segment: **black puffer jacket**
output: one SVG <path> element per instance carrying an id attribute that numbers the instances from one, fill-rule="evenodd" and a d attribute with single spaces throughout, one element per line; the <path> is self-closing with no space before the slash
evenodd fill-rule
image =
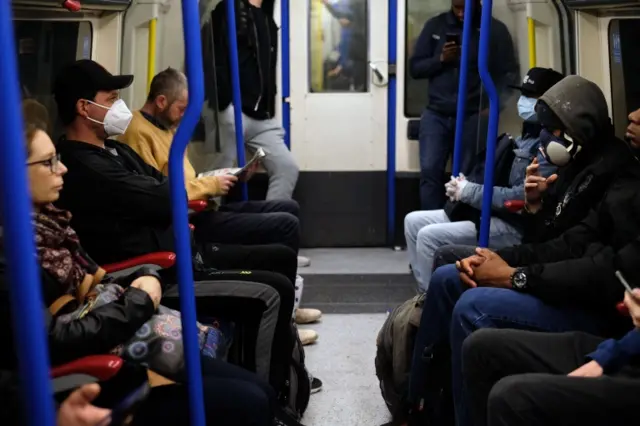
<path id="1" fill-rule="evenodd" d="M 155 310 L 152 300 L 146 292 L 129 286 L 136 278 L 148 275 L 158 277 L 157 273 L 147 268 L 141 268 L 130 275 L 116 279 L 105 277 L 104 282 L 114 282 L 126 288 L 124 294 L 116 301 L 92 310 L 81 319 L 65 323 L 53 320 L 49 321 L 48 334 L 51 365 L 59 365 L 89 355 L 108 353 L 119 344 L 126 342 L 153 316 Z M 0 339 L 3 343 L 3 349 L 0 353 L 0 364 L 3 369 L 13 370 L 17 365 L 14 349 L 14 341 L 7 281 L 6 274 L 6 261 L 0 246 L 0 323 L 4 325 L 0 330 Z M 44 304 L 48 307 L 63 294 L 60 284 L 50 275 L 42 269 L 41 279 Z M 30 285 L 30 283 L 13 283 L 13 285 Z M 44 308 L 48 317 L 48 311 Z"/>
<path id="2" fill-rule="evenodd" d="M 498 254 L 512 266 L 524 266 L 530 293 L 549 303 L 561 305 L 575 305 L 602 312 L 614 312 L 615 304 L 623 299 L 624 289 L 613 274 L 620 269 L 631 282 L 640 283 L 640 270 L 637 266 L 640 255 L 640 171 L 640 163 L 630 148 L 626 150 L 625 163 L 620 165 L 617 173 L 599 206 L 590 212 L 585 220 L 556 238 L 540 244 L 527 244 L 499 250 Z"/>
<path id="3" fill-rule="evenodd" d="M 558 171 L 558 179 L 542 197 L 542 209 L 534 215 L 523 212 L 522 216 L 524 228 L 523 235 L 523 243 L 533 243 L 547 241 L 557 237 L 584 219 L 590 211 L 599 204 L 617 173 L 623 167 L 629 156 L 626 144 L 615 137 L 608 113 L 607 103 L 601 90 L 593 83 L 579 76 L 568 76 L 549 90 L 540 98 L 559 119 L 568 133 L 584 147 L 571 164 Z"/>

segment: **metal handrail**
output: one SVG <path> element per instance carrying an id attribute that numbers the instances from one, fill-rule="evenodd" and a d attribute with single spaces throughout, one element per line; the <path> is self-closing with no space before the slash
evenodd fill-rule
<path id="1" fill-rule="evenodd" d="M 190 232 L 188 221 L 187 197 L 184 179 L 184 155 L 191 136 L 200 118 L 201 109 L 204 102 L 204 87 L 203 64 L 198 5 L 197 0 L 182 0 L 182 9 L 186 72 L 189 84 L 189 98 L 186 111 L 172 143 L 169 156 L 169 172 L 174 235 L 177 258 L 177 267 L 182 328 L 187 375 L 188 379 L 186 383 L 188 391 L 192 426 L 205 426 L 204 400 L 199 346 L 197 332 Z"/>
<path id="2" fill-rule="evenodd" d="M 56 419 L 49 372 L 48 348 L 44 318 L 44 304 L 42 296 L 40 276 L 33 235 L 34 231 L 31 219 L 32 207 L 27 183 L 25 138 L 20 96 L 18 71 L 11 6 L 10 1 L 0 1 L 0 55 L 2 62 L 0 69 L 0 83 L 4 89 L 3 100 L 0 105 L 0 201 L 3 226 L 3 241 L 7 263 L 7 276 L 16 351 L 20 381 L 21 398 L 24 402 L 26 423 L 31 426 L 54 426 Z"/>

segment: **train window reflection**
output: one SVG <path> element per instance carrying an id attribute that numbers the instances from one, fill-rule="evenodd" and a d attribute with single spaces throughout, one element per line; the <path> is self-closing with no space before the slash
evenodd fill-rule
<path id="1" fill-rule="evenodd" d="M 310 92 L 352 92 L 356 93 L 367 92 L 369 88 L 368 55 L 368 13 L 366 0 L 309 0 L 310 20 L 310 44 L 309 48 Z"/>
<path id="2" fill-rule="evenodd" d="M 409 61 L 413 53 L 415 44 L 427 20 L 440 13 L 447 11 L 451 6 L 451 0 L 433 0 L 429 1 L 419 0 L 407 0 L 406 17 L 406 25 L 405 38 L 406 42 L 405 69 L 405 94 L 404 111 L 406 117 L 420 117 L 426 104 L 428 80 L 415 80 L 409 74 Z"/>
<path id="3" fill-rule="evenodd" d="M 24 97 L 34 98 L 47 107 L 53 124 L 58 122 L 55 102 L 52 93 L 55 76 L 63 66 L 78 59 L 91 59 L 92 35 L 92 27 L 90 22 L 68 21 L 23 21 L 17 20 L 15 24 L 15 38 L 18 55 L 19 73 L 22 92 Z M 60 133 L 61 129 L 54 127 L 54 137 Z"/>
<path id="4" fill-rule="evenodd" d="M 637 77 L 640 73 L 640 46 L 637 42 L 640 38 L 640 19 L 615 19 L 610 22 L 609 29 L 609 47 L 613 118 L 617 137 L 624 137 L 628 121 L 627 117 L 629 113 L 640 108 L 640 81 Z"/>

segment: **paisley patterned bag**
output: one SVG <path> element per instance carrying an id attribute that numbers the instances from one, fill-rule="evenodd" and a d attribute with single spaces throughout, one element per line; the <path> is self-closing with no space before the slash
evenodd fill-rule
<path id="1" fill-rule="evenodd" d="M 143 325 L 129 341 L 113 349 L 112 353 L 132 362 L 146 365 L 150 369 L 171 380 L 180 381 L 184 376 L 185 369 L 184 350 L 182 338 L 182 328 L 180 312 L 161 306 L 157 312 L 148 322 Z M 224 359 L 231 343 L 229 338 L 224 336 L 232 336 L 232 325 L 213 320 L 211 325 L 204 325 L 197 322 L 199 344 L 201 355 L 205 357 Z M 117 284 L 97 284 L 84 304 L 74 311 L 70 313 L 57 316 L 57 320 L 69 322 L 83 317 L 92 310 L 117 300 L 125 290 Z"/>

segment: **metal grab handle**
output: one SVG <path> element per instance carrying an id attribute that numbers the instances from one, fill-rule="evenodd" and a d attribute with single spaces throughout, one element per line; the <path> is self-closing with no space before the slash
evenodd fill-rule
<path id="1" fill-rule="evenodd" d="M 369 62 L 369 67 L 375 76 L 378 80 L 377 84 L 375 80 L 374 79 L 373 84 L 379 87 L 384 87 L 388 85 L 389 81 L 384 76 L 377 66 L 374 62 Z"/>

